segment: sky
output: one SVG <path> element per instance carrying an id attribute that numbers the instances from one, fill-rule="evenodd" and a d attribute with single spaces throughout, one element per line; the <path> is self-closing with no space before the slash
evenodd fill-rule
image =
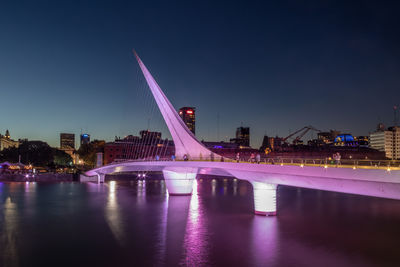
<path id="1" fill-rule="evenodd" d="M 12 137 L 46 141 L 53 146 L 59 146 L 59 132 L 90 133 L 92 138 L 113 141 L 115 136 L 136 135 L 141 129 L 160 130 L 166 138 L 170 135 L 148 90 L 132 53 L 135 49 L 176 109 L 183 106 L 196 106 L 196 134 L 199 140 L 218 141 L 234 137 L 236 126 L 249 126 L 251 130 L 251 146 L 259 147 L 264 134 L 284 136 L 308 124 L 323 131 L 333 129 L 365 136 L 374 130 L 380 121 L 389 126 L 393 124 L 393 106 L 400 104 L 400 3 L 396 1 L 140 1 L 34 1 L 4 0 L 0 2 L 0 80 L 1 102 L 0 133 L 9 128 Z"/>

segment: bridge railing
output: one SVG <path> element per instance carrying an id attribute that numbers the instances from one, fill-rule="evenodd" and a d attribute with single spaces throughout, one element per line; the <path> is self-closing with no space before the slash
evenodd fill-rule
<path id="1" fill-rule="evenodd" d="M 349 168 L 383 169 L 400 169 L 400 161 L 396 160 L 381 160 L 359 159 L 344 159 L 336 160 L 329 158 L 267 158 L 263 160 L 267 164 L 293 165 L 308 166 L 334 167 Z"/>
<path id="2" fill-rule="evenodd" d="M 306 166 L 317 166 L 327 168 L 333 167 L 340 168 L 351 168 L 355 169 L 359 168 L 364 169 L 385 169 L 389 171 L 392 170 L 400 170 L 400 160 L 381 160 L 359 159 L 346 159 L 336 160 L 329 158 L 285 158 L 281 157 L 273 158 L 263 158 L 259 161 L 255 158 L 250 158 L 248 159 L 242 158 L 238 160 L 226 157 L 210 158 L 197 158 L 191 157 L 186 160 L 179 158 L 174 159 L 169 157 L 167 158 L 151 158 L 123 160 L 117 160 L 109 165 L 116 164 L 123 162 L 140 162 L 163 161 L 186 161 L 209 162 L 221 162 L 244 163 L 264 164 L 285 166 L 283 165 L 290 165 L 303 167 Z"/>

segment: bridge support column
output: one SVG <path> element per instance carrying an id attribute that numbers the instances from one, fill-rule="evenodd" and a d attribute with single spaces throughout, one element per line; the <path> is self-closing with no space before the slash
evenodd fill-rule
<path id="1" fill-rule="evenodd" d="M 252 182 L 254 194 L 254 201 L 255 213 L 256 215 L 269 216 L 275 216 L 277 208 L 276 207 L 276 196 L 277 186 L 276 184 L 272 184 L 259 182 Z"/>
<path id="2" fill-rule="evenodd" d="M 197 173 L 197 168 L 184 168 L 178 167 L 176 168 L 167 168 L 163 170 L 163 174 L 168 192 L 169 195 L 191 195 L 193 188 L 193 182 L 196 177 Z"/>
<path id="3" fill-rule="evenodd" d="M 105 174 L 101 173 L 97 173 L 98 180 L 96 181 L 99 183 L 104 183 L 105 181 Z"/>

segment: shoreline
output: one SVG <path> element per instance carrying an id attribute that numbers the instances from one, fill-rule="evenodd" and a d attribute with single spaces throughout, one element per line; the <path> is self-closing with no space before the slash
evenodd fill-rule
<path id="1" fill-rule="evenodd" d="M 34 177 L 31 173 L 27 178 L 25 174 L 0 174 L 0 182 L 40 182 L 69 181 L 79 181 L 79 175 L 77 180 L 74 174 L 64 174 L 66 173 L 58 174 L 54 174 L 46 173 L 44 174 L 35 174 Z"/>

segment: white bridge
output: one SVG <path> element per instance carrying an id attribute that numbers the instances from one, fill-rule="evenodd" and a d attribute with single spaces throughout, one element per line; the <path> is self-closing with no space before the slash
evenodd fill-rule
<path id="1" fill-rule="evenodd" d="M 307 188 L 379 197 L 396 199 L 400 199 L 400 168 L 362 168 L 338 166 L 332 167 L 327 165 L 317 166 L 311 166 L 302 164 L 296 165 L 239 163 L 222 161 L 220 156 L 212 152 L 202 145 L 188 129 L 137 54 L 135 53 L 136 58 L 170 132 L 175 145 L 176 161 L 126 161 L 107 165 L 88 171 L 85 175 L 98 177 L 98 182 L 104 182 L 105 174 L 136 171 L 162 171 L 169 195 L 186 195 L 192 193 L 193 182 L 198 174 L 203 174 L 223 176 L 230 176 L 249 181 L 253 185 L 255 213 L 261 215 L 276 215 L 276 190 L 278 185 L 286 185 Z M 181 161 L 185 156 L 188 161 Z"/>

